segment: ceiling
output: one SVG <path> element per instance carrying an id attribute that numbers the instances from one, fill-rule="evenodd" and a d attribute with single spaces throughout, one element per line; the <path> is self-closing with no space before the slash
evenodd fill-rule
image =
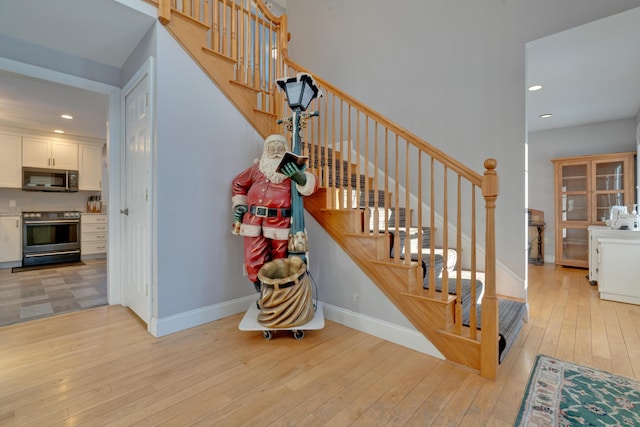
<path id="1" fill-rule="evenodd" d="M 543 84 L 543 90 L 526 94 L 527 122 L 529 132 L 572 126 L 588 123 L 634 117 L 640 107 L 640 41 L 640 7 L 528 43 L 527 48 L 527 84 Z M 132 0 L 34 0 L 26 1 L 0 0 L 0 34 L 29 43 L 115 67 L 120 68 L 154 21 L 153 17 L 135 11 L 126 6 Z M 0 70 L 0 125 L 50 132 L 59 128 L 69 135 L 106 139 L 107 95 L 36 79 Z M 268 0 L 278 8 L 286 8 L 286 0 Z M 64 113 L 75 116 L 71 121 L 59 118 Z M 552 118 L 540 119 L 539 114 L 552 113 Z M 99 16 L 111 16 L 108 20 Z M 34 14 L 33 9 L 43 12 Z"/>
<path id="2" fill-rule="evenodd" d="M 532 132 L 604 121 L 634 117 L 640 108 L 640 7 L 531 42 L 527 44 L 527 87 L 536 84 L 544 85 L 540 91 L 527 93 L 526 103 L 528 132 Z M 550 118 L 540 119 L 539 114 L 552 113 Z"/>
<path id="3" fill-rule="evenodd" d="M 132 0 L 27 0 L 0 0 L 0 37 L 5 38 L 0 41 L 15 39 L 28 48 L 35 47 L 37 52 L 53 55 L 60 53 L 88 60 L 99 67 L 120 69 L 145 34 L 155 21 L 155 15 L 150 16 L 126 6 Z M 106 124 L 108 108 L 108 96 L 96 92 L 28 77 L 0 69 L 0 125 L 49 132 L 59 128 L 69 135 L 106 139 Z M 67 120 L 60 118 L 60 114 L 71 114 L 75 119 Z M 155 9 L 150 6 L 142 4 L 148 8 Z"/>

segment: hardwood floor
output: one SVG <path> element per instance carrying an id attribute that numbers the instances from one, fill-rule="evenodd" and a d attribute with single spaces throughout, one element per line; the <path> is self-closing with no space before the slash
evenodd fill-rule
<path id="1" fill-rule="evenodd" d="M 206 426 L 288 426 L 293 425 L 316 426 L 429 426 L 512 426 L 536 355 L 541 353 L 640 379 L 640 306 L 603 301 L 585 277 L 587 270 L 531 265 L 529 286 L 530 318 L 499 369 L 496 381 L 486 380 L 450 362 L 439 360 L 326 320 L 325 329 L 308 332 L 300 342 L 283 333 L 266 342 L 259 333 L 238 331 L 241 314 L 158 339 L 154 338 L 128 309 L 117 306 L 101 307 L 0 328 L 0 425 L 24 426 L 127 425 Z"/>

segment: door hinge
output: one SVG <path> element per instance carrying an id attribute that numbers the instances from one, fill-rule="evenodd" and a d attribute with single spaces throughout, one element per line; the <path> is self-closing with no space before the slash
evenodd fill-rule
<path id="1" fill-rule="evenodd" d="M 148 195 L 148 188 L 146 188 L 145 191 L 145 201 L 148 201 L 149 200 Z"/>
<path id="2" fill-rule="evenodd" d="M 149 288 L 148 283 L 145 283 L 145 293 L 146 295 L 144 296 L 148 297 L 149 295 Z"/>
<path id="3" fill-rule="evenodd" d="M 149 94 L 147 91 L 146 96 L 146 107 L 150 106 L 149 105 Z"/>

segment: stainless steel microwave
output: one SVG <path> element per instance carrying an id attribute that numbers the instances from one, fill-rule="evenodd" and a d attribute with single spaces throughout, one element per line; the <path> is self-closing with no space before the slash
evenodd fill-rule
<path id="1" fill-rule="evenodd" d="M 78 171 L 72 170 L 65 170 L 41 168 L 23 167 L 22 172 L 23 179 L 22 182 L 22 189 L 29 191 L 71 192 L 78 192 Z"/>

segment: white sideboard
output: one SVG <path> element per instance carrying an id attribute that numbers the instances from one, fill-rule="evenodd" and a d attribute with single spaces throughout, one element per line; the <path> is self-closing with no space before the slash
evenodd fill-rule
<path id="1" fill-rule="evenodd" d="M 640 231 L 620 230 L 612 229 L 606 226 L 588 226 L 589 240 L 589 280 L 592 285 L 598 284 L 598 280 L 601 260 L 601 256 L 599 246 L 599 240 L 603 238 L 625 240 L 636 240 L 640 245 Z M 638 262 L 640 262 L 640 258 L 638 258 Z"/>
<path id="2" fill-rule="evenodd" d="M 603 299 L 635 304 L 640 304 L 640 232 L 634 232 L 639 234 L 637 239 L 598 238 L 598 247 L 600 259 L 598 278 L 598 289 L 600 293 L 600 298 Z"/>

